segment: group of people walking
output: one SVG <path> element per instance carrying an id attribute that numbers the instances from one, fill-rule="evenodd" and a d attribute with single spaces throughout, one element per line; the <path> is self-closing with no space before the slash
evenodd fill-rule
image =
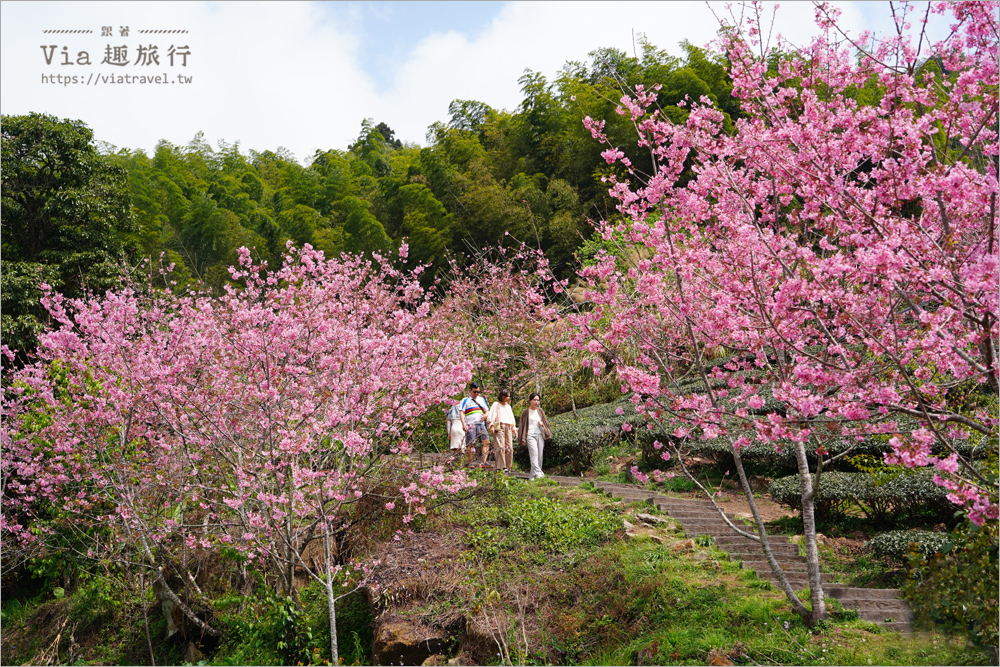
<path id="1" fill-rule="evenodd" d="M 482 455 L 480 466 L 485 468 L 492 444 L 494 452 L 495 467 L 507 473 L 512 472 L 514 441 L 528 449 L 530 464 L 529 480 L 545 476 L 541 469 L 544 443 L 552 437 L 552 430 L 540 405 L 540 396 L 536 393 L 530 393 L 527 406 L 516 421 L 510 402 L 510 391 L 505 389 L 500 391 L 497 401 L 489 405 L 478 384 L 474 382 L 469 385 L 469 394 L 448 411 L 447 422 L 451 451 L 456 457 L 465 452 L 469 466 L 475 463 L 475 444 L 479 442 Z"/>

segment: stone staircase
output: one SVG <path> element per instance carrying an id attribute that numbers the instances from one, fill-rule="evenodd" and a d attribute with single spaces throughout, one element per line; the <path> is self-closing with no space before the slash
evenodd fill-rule
<path id="1" fill-rule="evenodd" d="M 742 568 L 756 571 L 761 578 L 776 585 L 776 581 L 758 543 L 736 533 L 726 524 L 710 501 L 663 496 L 629 485 L 594 481 L 595 487 L 614 497 L 627 502 L 647 502 L 678 521 L 690 537 L 705 535 L 712 537 L 716 547 L 729 553 L 730 558 L 741 561 Z M 913 614 L 897 589 L 877 589 L 850 587 L 835 584 L 835 574 L 822 573 L 824 592 L 827 597 L 837 599 L 844 608 L 857 610 L 859 618 L 874 622 L 888 629 L 903 633 L 913 633 Z M 777 535 L 770 537 L 771 549 L 792 588 L 798 590 L 809 587 L 805 557 L 799 556 L 799 545 L 790 542 L 786 536 Z M 570 477 L 548 476 L 562 486 L 577 486 L 586 480 Z M 743 522 L 731 514 L 726 515 L 737 526 Z"/>

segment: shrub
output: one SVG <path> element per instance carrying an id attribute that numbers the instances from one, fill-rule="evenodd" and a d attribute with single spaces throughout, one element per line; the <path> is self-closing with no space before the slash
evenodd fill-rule
<path id="1" fill-rule="evenodd" d="M 932 624 L 945 629 L 966 632 L 973 644 L 979 647 L 991 647 L 994 661 L 998 642 L 999 591 L 997 522 L 987 523 L 982 529 L 967 521 L 950 534 L 936 553 L 926 555 L 918 550 L 910 553 L 910 578 L 901 588 L 903 595 L 910 604 L 919 623 Z"/>
<path id="2" fill-rule="evenodd" d="M 602 404 L 552 417 L 550 421 L 553 431 L 553 438 L 545 444 L 544 461 L 546 466 L 569 464 L 575 475 L 591 467 L 594 455 L 599 449 L 616 444 L 625 439 L 635 441 L 637 431 L 647 431 L 644 426 L 645 416 L 635 413 L 634 407 L 628 400 L 622 399 L 615 402 Z M 526 448 L 516 448 L 515 454 L 526 461 L 527 453 Z M 626 421 L 634 427 L 631 433 L 622 432 L 622 425 Z M 622 409 L 623 415 L 617 415 L 618 408 Z"/>
<path id="3" fill-rule="evenodd" d="M 840 473 L 832 472 L 821 475 L 820 488 L 815 499 L 815 511 L 818 516 L 828 515 L 833 512 L 841 513 L 855 498 L 855 491 L 854 476 L 861 473 Z M 801 510 L 801 491 L 798 477 L 793 475 L 771 481 L 769 492 L 775 502 L 789 507 L 794 510 Z"/>
<path id="4" fill-rule="evenodd" d="M 950 539 L 947 534 L 920 530 L 895 530 L 878 534 L 868 542 L 867 547 L 873 555 L 886 558 L 893 561 L 904 562 L 911 551 L 918 553 L 926 559 L 941 551 L 944 545 L 949 543 Z"/>
<path id="5" fill-rule="evenodd" d="M 843 513 L 849 505 L 857 505 L 869 520 L 877 524 L 885 524 L 892 518 L 907 517 L 911 519 L 930 512 L 929 520 L 950 521 L 954 514 L 954 509 L 947 499 L 947 490 L 934 484 L 932 478 L 934 471 L 930 469 L 911 470 L 893 469 L 891 473 L 883 472 L 828 472 L 821 475 L 819 491 L 816 498 L 816 511 L 818 515 L 827 515 L 834 512 Z M 801 502 L 798 476 L 789 476 L 771 482 L 769 491 L 774 501 L 799 510 Z"/>

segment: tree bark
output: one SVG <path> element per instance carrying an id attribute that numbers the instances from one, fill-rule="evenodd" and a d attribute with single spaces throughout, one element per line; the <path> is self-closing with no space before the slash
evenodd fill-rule
<path id="1" fill-rule="evenodd" d="M 324 521 L 324 553 L 326 564 L 326 575 L 325 588 L 327 596 L 328 606 L 331 649 L 331 664 L 335 665 L 339 665 L 339 649 L 337 636 L 336 613 L 335 606 L 336 598 L 334 594 L 333 583 L 334 579 L 333 577 L 331 539 L 329 525 Z"/>
<path id="2" fill-rule="evenodd" d="M 788 582 L 783 570 L 772 552 L 764 523 L 757 508 L 750 485 L 746 476 L 739 451 L 734 445 L 733 450 L 734 461 L 740 480 L 742 489 L 746 498 L 755 522 L 759 540 L 765 559 L 778 583 L 778 587 L 786 596 L 792 605 L 794 610 L 804 621 L 808 621 L 810 612 L 798 597 Z"/>
<path id="3" fill-rule="evenodd" d="M 820 564 L 816 537 L 815 514 L 815 502 L 816 491 L 810 471 L 804 443 L 800 441 L 794 444 L 801 494 L 804 542 L 806 547 L 807 570 L 809 579 L 812 610 L 808 622 L 812 624 L 828 617 L 822 585 Z"/>

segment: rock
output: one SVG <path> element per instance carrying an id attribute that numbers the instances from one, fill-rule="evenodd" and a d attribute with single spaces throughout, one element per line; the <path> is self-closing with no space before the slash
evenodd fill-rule
<path id="1" fill-rule="evenodd" d="M 462 660 L 460 655 L 447 661 L 447 665 L 451 667 L 462 665 Z"/>
<path id="2" fill-rule="evenodd" d="M 804 544 L 804 535 L 795 535 L 788 538 L 788 542 L 795 544 Z"/>
<path id="3" fill-rule="evenodd" d="M 708 560 L 709 556 L 708 552 L 704 550 L 701 550 L 696 552 L 693 556 L 693 560 L 698 561 L 703 561 Z"/>
<path id="4" fill-rule="evenodd" d="M 445 665 L 449 664 L 447 656 L 442 654 L 436 654 L 428 657 L 422 664 L 422 666 L 429 666 L 442 667 Z"/>
<path id="5" fill-rule="evenodd" d="M 658 543 L 662 544 L 666 544 L 667 540 L 661 536 L 654 534 L 649 534 L 648 537 L 652 540 Z"/>
<path id="6" fill-rule="evenodd" d="M 623 520 L 623 524 L 626 531 L 630 531 L 634 529 L 635 528 L 634 524 L 633 524 L 626 520 Z"/>
<path id="7" fill-rule="evenodd" d="M 397 618 L 382 624 L 377 628 L 373 644 L 374 662 L 379 665 L 399 664 L 410 665 L 420 665 L 431 656 L 448 651 L 448 634 L 443 630 L 426 626 L 407 620 Z"/>
<path id="8" fill-rule="evenodd" d="M 832 540 L 821 533 L 816 533 L 816 541 L 818 545 L 827 546 L 832 546 Z"/>
<path id="9" fill-rule="evenodd" d="M 668 518 L 644 513 L 638 513 L 635 518 L 647 524 L 667 524 L 672 523 L 672 520 Z"/>
<path id="10" fill-rule="evenodd" d="M 693 540 L 689 539 L 672 542 L 669 546 L 672 552 L 677 553 L 692 552 L 696 550 L 696 546 Z"/>

